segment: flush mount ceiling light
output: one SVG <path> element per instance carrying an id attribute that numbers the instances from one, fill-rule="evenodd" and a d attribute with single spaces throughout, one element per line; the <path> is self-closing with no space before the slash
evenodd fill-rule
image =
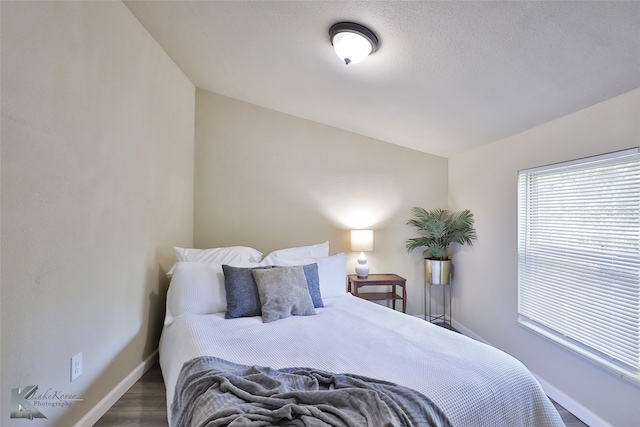
<path id="1" fill-rule="evenodd" d="M 368 55 L 376 51 L 378 47 L 378 38 L 371 30 L 359 24 L 348 22 L 341 22 L 333 25 L 329 30 L 331 42 L 338 57 L 347 64 L 360 62 L 365 59 Z"/>

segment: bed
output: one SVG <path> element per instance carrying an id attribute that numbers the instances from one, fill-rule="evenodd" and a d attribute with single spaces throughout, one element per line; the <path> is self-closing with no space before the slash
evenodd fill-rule
<path id="1" fill-rule="evenodd" d="M 344 254 L 328 256 L 328 248 L 313 246 L 299 252 L 272 253 L 263 260 L 259 252 L 230 259 L 236 268 L 248 271 L 269 265 L 290 266 L 295 270 L 302 265 L 316 265 L 322 307 L 315 307 L 313 315 L 290 315 L 268 322 L 260 315 L 229 317 L 227 303 L 233 303 L 225 285 L 225 270 L 221 267 L 229 258 L 178 257 L 167 296 L 167 312 L 160 344 L 160 363 L 166 385 L 168 413 L 170 421 L 176 386 L 184 364 L 195 359 L 210 356 L 236 364 L 280 369 L 296 367 L 306 367 L 333 373 L 344 373 L 380 380 L 405 387 L 426 396 L 446 417 L 452 426 L 563 426 L 561 418 L 531 373 L 516 359 L 497 349 L 420 319 L 353 296 L 345 291 L 346 261 Z"/>

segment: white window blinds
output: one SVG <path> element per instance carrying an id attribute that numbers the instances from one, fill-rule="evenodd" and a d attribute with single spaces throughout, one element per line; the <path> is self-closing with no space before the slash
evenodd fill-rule
<path id="1" fill-rule="evenodd" d="M 519 264 L 518 318 L 519 322 L 636 381 L 640 381 L 640 156 L 636 149 L 523 171 L 519 172 L 518 216 L 518 252 Z"/>

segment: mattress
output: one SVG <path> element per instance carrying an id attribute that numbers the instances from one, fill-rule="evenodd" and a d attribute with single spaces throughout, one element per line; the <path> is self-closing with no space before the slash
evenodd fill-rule
<path id="1" fill-rule="evenodd" d="M 325 308 L 316 308 L 316 315 L 290 317 L 265 324 L 260 317 L 225 319 L 224 312 L 209 314 L 183 314 L 164 325 L 160 345 L 160 362 L 167 389 L 167 407 L 170 415 L 175 386 L 182 365 L 190 359 L 208 355 L 247 365 L 269 366 L 277 369 L 291 367 L 309 367 L 337 373 L 350 373 L 392 382 L 411 388 L 427 396 L 440 407 L 455 426 L 563 426 L 561 418 L 536 380 L 522 363 L 500 350 L 411 316 L 347 294 L 325 299 Z"/>

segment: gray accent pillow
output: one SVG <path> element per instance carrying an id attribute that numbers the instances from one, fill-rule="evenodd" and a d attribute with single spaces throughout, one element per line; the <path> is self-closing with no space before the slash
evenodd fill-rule
<path id="1" fill-rule="evenodd" d="M 256 283 L 251 272 L 255 269 L 268 269 L 272 268 L 271 266 L 248 268 L 243 268 L 226 265 L 222 265 L 227 303 L 227 309 L 225 315 L 226 319 L 242 317 L 259 316 L 261 313 L 261 304 Z"/>
<path id="2" fill-rule="evenodd" d="M 292 267 L 277 267 L 270 269 L 256 269 L 251 272 L 256 282 L 262 307 L 262 320 L 266 323 L 292 316 L 306 316 L 315 314 L 312 298 L 309 293 L 306 277 L 302 265 Z"/>
<path id="3" fill-rule="evenodd" d="M 313 263 L 315 264 L 303 265 L 304 272 L 306 279 L 309 292 L 313 302 L 314 308 L 320 308 L 324 307 L 321 294 L 319 280 L 318 268 L 317 263 Z"/>

